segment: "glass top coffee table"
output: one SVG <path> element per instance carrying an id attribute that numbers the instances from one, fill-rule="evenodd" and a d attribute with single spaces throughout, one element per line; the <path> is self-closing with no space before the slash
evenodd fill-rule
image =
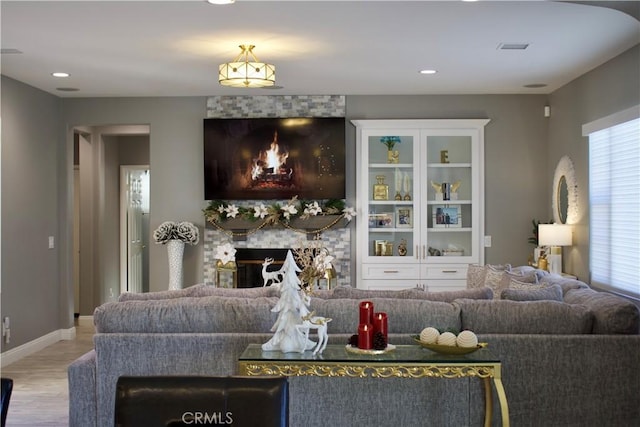
<path id="1" fill-rule="evenodd" d="M 476 377 L 483 380 L 485 395 L 485 426 L 491 426 L 493 406 L 491 382 L 492 379 L 500 402 L 502 422 L 503 426 L 509 426 L 509 419 L 507 399 L 501 379 L 501 361 L 486 348 L 464 355 L 442 355 L 416 345 L 397 345 L 393 350 L 378 354 L 364 354 L 344 345 L 328 345 L 322 354 L 314 355 L 309 351 L 302 353 L 283 353 L 279 351 L 263 351 L 260 344 L 250 344 L 238 359 L 239 374 L 249 376 L 267 376 L 271 375 L 290 376 L 401 378 L 453 378 Z"/>

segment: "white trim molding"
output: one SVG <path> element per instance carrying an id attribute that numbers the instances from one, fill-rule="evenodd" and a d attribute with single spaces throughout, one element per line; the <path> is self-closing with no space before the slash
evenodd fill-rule
<path id="1" fill-rule="evenodd" d="M 61 329 L 57 330 L 31 341 L 2 353 L 0 356 L 0 367 L 5 367 L 21 359 L 39 351 L 62 340 L 74 340 L 76 336 L 76 331 L 75 326 L 67 329 Z"/>

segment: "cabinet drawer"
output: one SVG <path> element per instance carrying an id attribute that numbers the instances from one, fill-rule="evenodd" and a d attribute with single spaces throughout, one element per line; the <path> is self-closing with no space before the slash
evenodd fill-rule
<path id="1" fill-rule="evenodd" d="M 406 265 L 384 264 L 371 264 L 373 265 L 363 264 L 362 269 L 362 273 L 363 279 L 386 279 L 390 280 L 397 279 L 418 279 L 420 275 L 420 268 L 416 265 Z"/>
<path id="2" fill-rule="evenodd" d="M 425 267 L 424 278 L 429 279 L 453 279 L 466 280 L 467 270 L 467 265 L 452 265 L 450 266 L 441 266 L 437 267 L 435 266 Z"/>

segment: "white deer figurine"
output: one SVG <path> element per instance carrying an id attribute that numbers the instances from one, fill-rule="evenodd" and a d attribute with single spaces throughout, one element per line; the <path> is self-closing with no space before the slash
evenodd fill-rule
<path id="1" fill-rule="evenodd" d="M 326 347 L 328 342 L 327 324 L 333 320 L 330 318 L 315 316 L 315 311 L 313 311 L 304 316 L 301 317 L 303 323 L 295 326 L 304 333 L 305 341 L 308 342 L 309 330 L 314 328 L 317 332 L 318 342 L 312 354 L 322 353 Z"/>
<path id="2" fill-rule="evenodd" d="M 275 259 L 267 257 L 262 264 L 263 288 L 269 284 L 273 286 L 279 287 L 283 277 L 283 273 L 281 270 L 273 271 L 267 271 L 267 266 L 271 265 Z"/>

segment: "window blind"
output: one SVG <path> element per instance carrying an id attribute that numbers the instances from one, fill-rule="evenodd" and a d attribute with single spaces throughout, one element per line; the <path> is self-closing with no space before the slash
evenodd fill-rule
<path id="1" fill-rule="evenodd" d="M 590 252 L 591 283 L 594 285 L 620 292 L 637 298 L 640 297 L 640 117 L 600 130 L 589 133 Z"/>

